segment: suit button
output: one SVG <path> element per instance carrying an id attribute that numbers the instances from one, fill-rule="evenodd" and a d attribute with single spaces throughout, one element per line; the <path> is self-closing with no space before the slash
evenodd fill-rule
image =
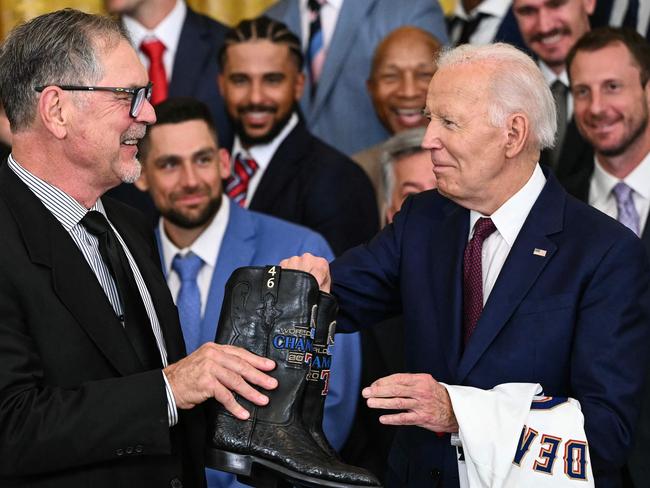
<path id="1" fill-rule="evenodd" d="M 170 485 L 171 488 L 182 488 L 183 486 L 183 485 L 180 479 L 176 478 L 175 478 L 171 480 Z"/>
<path id="2" fill-rule="evenodd" d="M 126 453 L 129 455 L 133 454 L 134 450 L 135 449 L 131 446 L 130 446 L 126 448 Z"/>
<path id="3" fill-rule="evenodd" d="M 139 454 L 143 453 L 143 449 L 144 450 L 142 445 L 136 445 L 135 450 L 136 453 Z"/>
<path id="4" fill-rule="evenodd" d="M 117 456 L 123 456 L 124 454 L 124 450 L 120 448 L 118 448 L 115 452 Z"/>
<path id="5" fill-rule="evenodd" d="M 435 468 L 433 469 L 432 469 L 430 473 L 432 478 L 435 480 L 433 481 L 437 481 L 440 479 L 441 473 L 439 469 Z"/>

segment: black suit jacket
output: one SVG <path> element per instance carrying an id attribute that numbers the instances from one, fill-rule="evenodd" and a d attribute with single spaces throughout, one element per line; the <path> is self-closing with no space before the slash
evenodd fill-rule
<path id="1" fill-rule="evenodd" d="M 169 97 L 184 96 L 194 97 L 207 104 L 214 118 L 219 137 L 220 144 L 225 147 L 229 147 L 232 142 L 232 131 L 223 100 L 217 84 L 218 68 L 218 55 L 223 43 L 227 27 L 207 16 L 196 13 L 188 7 L 186 17 L 182 28 L 169 87 Z"/>
<path id="2" fill-rule="evenodd" d="M 340 255 L 344 250 L 369 240 L 378 231 L 378 212 L 373 188 L 365 172 L 348 157 L 310 134 L 301 120 L 280 145 L 266 169 L 249 205 L 250 209 L 265 213 L 306 226 L 318 232 L 325 237 L 336 255 Z"/>
<path id="3" fill-rule="evenodd" d="M 146 371 L 140 363 L 96 277 L 68 233 L 6 164 L 0 168 L 0 386 L 0 486 L 88 488 L 204 486 L 202 465 L 204 442 L 203 412 L 198 409 L 181 413 L 179 424 L 171 430 L 168 425 L 166 395 L 161 370 Z M 106 199 L 104 203 L 109 218 L 125 241 L 138 265 L 152 297 L 164 336 L 169 362 L 178 361 L 185 353 L 177 312 L 161 272 L 151 230 L 135 212 L 122 204 Z"/>
<path id="4" fill-rule="evenodd" d="M 624 487 L 629 488 L 643 488 L 647 486 L 650 479 L 650 465 L 647 461 L 650 457 L 650 374 L 647 374 L 639 422 L 635 431 L 635 441 L 626 470 Z M 579 172 L 563 179 L 562 183 L 568 192 L 583 201 L 588 203 L 591 178 L 594 170 L 593 158 L 591 165 L 587 165 Z M 649 257 L 650 255 L 650 226 L 647 222 L 641 234 L 641 238 Z M 645 304 L 646 308 L 650 311 L 650 297 L 646 297 Z M 650 373 L 650 365 L 648 373 Z"/>
<path id="5" fill-rule="evenodd" d="M 579 132 L 574 118 L 573 117 L 567 127 L 566 132 L 557 166 L 554 171 L 558 179 L 562 180 L 576 173 L 580 173 L 593 164 L 593 151 L 592 147 L 582 136 Z M 548 149 L 541 152 L 540 163 L 545 165 L 551 167 L 551 153 Z"/>

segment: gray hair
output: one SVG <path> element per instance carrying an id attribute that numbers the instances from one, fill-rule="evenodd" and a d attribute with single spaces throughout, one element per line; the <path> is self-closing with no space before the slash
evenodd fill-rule
<path id="1" fill-rule="evenodd" d="M 527 115 L 531 126 L 532 142 L 540 149 L 553 147 L 557 125 L 556 116 L 556 108 L 552 94 L 539 68 L 529 56 L 513 46 L 503 43 L 484 45 L 462 45 L 456 48 L 443 50 L 437 59 L 438 69 L 467 63 L 482 62 L 493 62 L 499 65 L 498 75 L 492 77 L 489 86 L 489 98 L 490 102 L 488 110 L 489 123 L 495 127 L 503 127 L 506 118 L 517 111 Z"/>
<path id="2" fill-rule="evenodd" d="M 38 86 L 73 84 L 92 84 L 98 82 L 104 74 L 98 55 L 116 45 L 122 39 L 129 40 L 124 28 L 116 21 L 108 17 L 84 13 L 73 9 L 64 9 L 36 17 L 30 21 L 16 27 L 10 33 L 0 49 L 0 98 L 4 105 L 13 132 L 29 127 L 34 119 L 39 94 L 33 89 Z"/>
<path id="3" fill-rule="evenodd" d="M 382 170 L 382 177 L 384 189 L 384 201 L 388 206 L 391 201 L 395 183 L 394 164 L 401 159 L 408 156 L 424 151 L 421 145 L 426 131 L 425 127 L 419 127 L 403 131 L 398 133 L 386 141 L 381 147 L 380 161 Z"/>

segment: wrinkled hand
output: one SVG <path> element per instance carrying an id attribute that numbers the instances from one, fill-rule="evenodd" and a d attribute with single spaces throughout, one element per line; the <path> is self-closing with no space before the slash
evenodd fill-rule
<path id="1" fill-rule="evenodd" d="M 438 433 L 447 432 L 458 432 L 458 426 L 449 395 L 446 389 L 428 374 L 396 374 L 376 380 L 372 385 L 363 389 L 362 394 L 370 408 L 404 410 L 398 414 L 382 415 L 379 420 L 382 424 L 391 425 L 415 425 Z"/>
<path id="2" fill-rule="evenodd" d="M 239 419 L 246 420 L 251 414 L 235 400 L 234 392 L 257 405 L 266 405 L 269 400 L 267 396 L 257 391 L 250 385 L 256 385 L 268 390 L 277 388 L 277 380 L 262 372 L 274 369 L 275 365 L 274 361 L 256 355 L 244 349 L 235 346 L 206 343 L 187 357 L 163 369 L 172 391 L 178 409 L 190 409 L 210 398 L 214 398 Z"/>
<path id="3" fill-rule="evenodd" d="M 331 285 L 331 278 L 329 270 L 329 264 L 325 258 L 317 257 L 309 253 L 306 253 L 301 256 L 295 256 L 282 260 L 279 265 L 283 268 L 297 270 L 307 272 L 313 275 L 317 280 L 320 290 L 329 293 Z"/>

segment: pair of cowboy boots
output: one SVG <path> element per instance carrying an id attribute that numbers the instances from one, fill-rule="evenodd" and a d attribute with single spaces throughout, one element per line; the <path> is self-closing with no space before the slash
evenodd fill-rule
<path id="1" fill-rule="evenodd" d="M 245 422 L 236 418 L 217 403 L 212 412 L 211 424 L 213 431 L 205 459 L 208 467 L 236 474 L 254 484 L 272 486 L 267 480 L 280 479 L 300 486 L 322 486 L 334 488 L 380 486 L 379 481 L 365 469 L 344 464 L 329 443 L 322 430 L 323 409 L 328 386 L 331 357 L 329 348 L 333 342 L 337 305 L 334 297 L 319 291 L 316 281 L 311 274 L 271 266 L 238 268 L 231 276 L 227 284 L 216 339 L 217 343 L 239 346 L 276 362 L 276 368 L 269 374 L 278 380 L 278 387 L 266 393 L 271 401 L 261 408 L 240 397 L 236 399 L 252 414 Z"/>

